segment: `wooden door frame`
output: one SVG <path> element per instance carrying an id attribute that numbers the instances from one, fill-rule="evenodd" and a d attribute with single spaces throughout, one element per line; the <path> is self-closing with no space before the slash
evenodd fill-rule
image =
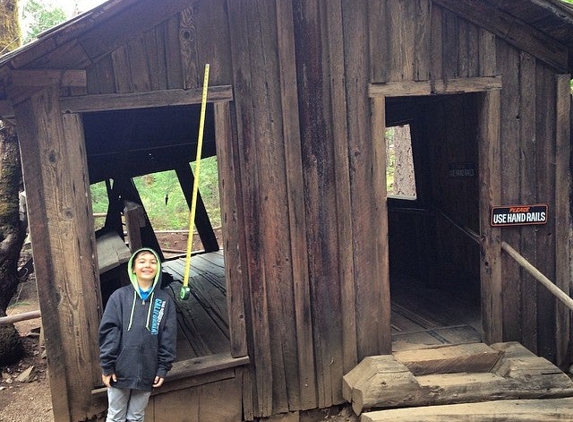
<path id="1" fill-rule="evenodd" d="M 481 315 L 484 340 L 489 344 L 503 340 L 502 310 L 501 255 L 500 229 L 489 225 L 489 213 L 490 207 L 499 203 L 501 195 L 501 160 L 500 156 L 501 104 L 501 76 L 488 77 L 466 78 L 444 81 L 426 81 L 420 82 L 408 81 L 379 84 L 374 82 L 368 87 L 371 100 L 372 130 L 373 137 L 380 136 L 373 141 L 384 145 L 384 136 L 386 125 L 384 113 L 386 97 L 423 96 L 478 93 L 478 147 L 479 161 L 480 237 L 482 241 L 480 247 L 482 251 L 480 261 L 481 299 Z M 389 252 L 386 246 L 381 257 L 383 299 L 388 300 L 380 305 L 386 309 L 382 337 L 384 346 L 391 351 L 391 331 L 390 310 L 391 304 L 389 278 Z M 379 200 L 381 213 L 387 217 L 380 219 L 381 235 L 385 237 L 387 245 L 388 225 L 385 181 L 381 190 L 384 194 L 383 200 Z M 385 148 L 379 148 L 381 152 L 377 162 L 385 162 Z"/>

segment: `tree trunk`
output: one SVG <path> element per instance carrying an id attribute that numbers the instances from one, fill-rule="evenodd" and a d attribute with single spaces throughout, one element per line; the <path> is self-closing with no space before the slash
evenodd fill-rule
<path id="1" fill-rule="evenodd" d="M 20 220 L 19 205 L 19 193 L 22 182 L 21 167 L 18 141 L 15 129 L 0 120 L 0 316 L 5 316 L 7 307 L 18 286 L 17 269 L 20 254 L 25 236 L 25 224 Z M 20 32 L 18 14 L 17 0 L 0 0 L 0 55 L 17 48 L 20 44 Z M 21 357 L 23 350 L 19 335 L 14 325 L 0 326 L 0 366 L 15 362 Z"/>
<path id="2" fill-rule="evenodd" d="M 21 169 L 18 142 L 14 127 L 6 126 L 0 129 L 0 316 L 5 316 L 7 307 L 18 287 L 17 267 L 26 231 L 25 224 L 20 220 L 19 203 L 19 188 L 21 184 Z M 13 324 L 0 327 L 0 365 L 6 365 L 18 360 L 21 356 L 23 351 L 18 332 Z"/>

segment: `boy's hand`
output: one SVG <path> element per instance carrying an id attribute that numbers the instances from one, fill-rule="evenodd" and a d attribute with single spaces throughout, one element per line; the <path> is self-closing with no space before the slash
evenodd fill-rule
<path id="1" fill-rule="evenodd" d="M 103 375 L 102 373 L 102 380 L 105 386 L 109 388 L 111 387 L 111 382 L 117 382 L 117 378 L 115 373 L 108 375 Z"/>
<path id="2" fill-rule="evenodd" d="M 156 388 L 160 387 L 164 382 L 164 378 L 162 377 L 156 376 L 154 380 L 153 387 Z"/>

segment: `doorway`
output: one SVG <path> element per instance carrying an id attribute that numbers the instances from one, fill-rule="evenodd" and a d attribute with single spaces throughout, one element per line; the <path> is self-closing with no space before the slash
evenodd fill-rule
<path id="1" fill-rule="evenodd" d="M 480 250 L 479 115 L 480 93 L 459 95 L 417 96 L 386 98 L 386 135 L 388 228 L 389 246 L 389 274 L 392 312 L 391 321 L 393 348 L 397 349 L 422 344 L 428 345 L 482 341 Z"/>

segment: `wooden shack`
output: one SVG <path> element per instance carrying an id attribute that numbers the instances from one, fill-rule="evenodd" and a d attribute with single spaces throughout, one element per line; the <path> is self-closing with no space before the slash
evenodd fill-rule
<path id="1" fill-rule="evenodd" d="M 511 247 L 567 294 L 571 289 L 571 216 L 570 212 L 571 74 L 573 67 L 573 8 L 556 0 L 112 0 L 40 35 L 36 41 L 0 58 L 0 117 L 17 124 L 54 410 L 57 422 L 95 420 L 106 410 L 98 363 L 97 331 L 104 296 L 89 185 L 105 180 L 109 191 L 108 238 L 156 247 L 157 242 L 131 177 L 175 169 L 184 190 L 190 193 L 205 63 L 210 69 L 203 157 L 217 156 L 223 225 L 223 245 L 216 243 L 206 214 L 199 212 L 196 223 L 205 243 L 205 270 L 194 269 L 196 278 L 219 269 L 213 283 L 224 296 L 225 308 L 210 308 L 209 318 L 192 310 L 180 310 L 181 329 L 194 334 L 164 387 L 151 396 L 148 421 L 250 421 L 343 404 L 342 377 L 366 357 L 390 353 L 394 342 L 410 328 L 398 311 L 435 291 L 449 294 L 432 305 L 435 312 L 464 303 L 463 314 L 478 309 L 477 339 L 489 344 L 513 340 L 564 368 L 571 363 L 571 313 L 508 253 Z M 415 183 L 415 195 L 387 195 L 387 129 L 398 125 L 409 128 Z M 441 327 L 461 327 L 451 315 L 428 324 L 437 339 Z M 180 264 L 167 262 L 174 279 Z"/>

